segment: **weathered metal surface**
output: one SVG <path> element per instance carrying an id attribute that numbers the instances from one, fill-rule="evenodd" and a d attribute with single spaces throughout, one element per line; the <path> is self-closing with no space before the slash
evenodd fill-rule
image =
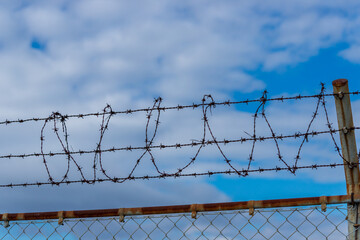
<path id="1" fill-rule="evenodd" d="M 333 90 L 335 94 L 339 94 L 335 97 L 336 113 L 337 111 L 338 128 L 344 130 L 339 132 L 342 150 L 346 182 L 347 194 L 359 194 L 360 190 L 359 183 L 360 185 L 359 176 L 359 163 L 357 151 L 354 127 L 349 93 L 348 80 L 344 79 L 339 79 L 334 81 L 333 82 Z M 360 232 L 353 226 L 359 224 L 358 204 L 348 206 L 348 219 L 349 221 L 348 230 L 350 234 L 349 237 L 350 240 L 360 239 Z"/>
<path id="2" fill-rule="evenodd" d="M 109 217 L 119 216 L 120 211 L 122 216 L 145 215 L 162 214 L 203 212 L 218 211 L 237 210 L 253 208 L 256 209 L 269 208 L 290 207 L 318 205 L 324 204 L 324 199 L 326 204 L 336 204 L 356 202 L 360 202 L 360 195 L 356 195 L 352 198 L 348 195 L 338 195 L 340 196 L 314 197 L 303 198 L 281 199 L 254 201 L 234 202 L 216 203 L 185 205 L 162 206 L 135 208 L 127 208 L 115 209 L 87 210 L 71 211 L 48 212 L 20 213 L 7 213 L 7 220 L 11 221 L 16 220 L 33 220 L 54 219 L 58 219 L 60 212 L 64 219 L 75 218 Z M 0 214 L 0 220 L 5 215 L 5 214 Z"/>
<path id="3" fill-rule="evenodd" d="M 359 180 L 358 156 L 357 152 L 354 127 L 351 106 L 350 99 L 349 92 L 348 81 L 345 79 L 340 79 L 333 81 L 333 87 L 334 93 L 339 94 L 338 96 L 335 96 L 335 102 L 339 129 L 343 129 L 344 130 L 339 132 L 342 149 L 342 154 L 344 159 L 345 177 L 346 175 L 347 193 L 349 194 L 353 193 L 357 194 L 360 193 Z"/>

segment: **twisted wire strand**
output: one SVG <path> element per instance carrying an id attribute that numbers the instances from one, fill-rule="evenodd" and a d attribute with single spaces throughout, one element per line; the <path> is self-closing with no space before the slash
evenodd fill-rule
<path id="1" fill-rule="evenodd" d="M 125 151 L 130 151 L 152 149 L 165 149 L 170 148 L 179 149 L 185 147 L 193 147 L 201 145 L 211 145 L 216 144 L 214 140 L 207 140 L 203 142 L 199 141 L 193 141 L 185 143 L 163 144 L 154 145 L 148 146 L 137 146 L 115 147 L 115 146 L 110 148 L 97 150 L 98 149 L 88 150 L 81 150 L 65 152 L 32 153 L 24 154 L 14 154 L 0 155 L 0 159 L 5 159 L 20 158 L 22 159 L 32 157 L 47 156 L 51 157 L 56 156 L 69 155 L 67 154 L 76 155 L 81 155 L 88 154 L 112 152 Z M 230 139 L 217 140 L 215 141 L 219 144 L 225 145 L 233 143 L 243 143 L 256 141 L 263 142 L 261 141 L 272 140 L 296 139 L 302 137 L 307 138 L 325 134 L 335 134 L 344 130 L 340 129 L 335 129 L 331 128 L 331 130 L 317 131 L 312 131 L 307 133 L 295 132 L 294 134 L 284 135 L 281 134 L 273 136 L 260 136 L 244 138 Z M 349 131 L 356 130 L 360 130 L 360 127 L 353 127 L 348 129 Z M 339 147 L 335 149 L 340 151 L 342 149 Z M 335 142 L 336 144 L 336 139 L 333 139 Z"/>
<path id="2" fill-rule="evenodd" d="M 217 171 L 209 171 L 205 172 L 193 173 L 179 173 L 167 174 L 165 173 L 157 175 L 133 176 L 129 178 L 128 177 L 120 178 L 122 177 L 109 179 L 110 178 L 99 178 L 90 183 L 110 182 L 117 183 L 122 183 L 128 180 L 139 180 L 162 179 L 170 178 L 191 177 L 197 177 L 206 176 L 210 177 L 214 175 L 232 175 L 245 177 L 249 175 L 249 173 L 258 173 L 273 172 L 290 171 L 287 167 L 261 168 L 260 167 L 256 169 L 246 170 L 240 170 L 241 174 L 238 174 L 238 172 L 233 170 Z M 90 182 L 83 180 L 65 180 L 67 181 L 57 182 L 56 181 L 50 182 L 42 182 L 24 183 L 20 183 L 0 184 L 0 188 L 26 187 L 31 186 L 37 186 L 50 185 L 57 186 L 67 184 L 82 183 L 82 184 Z M 346 163 L 333 163 L 331 164 L 316 164 L 292 167 L 292 171 L 302 170 L 307 169 L 315 170 L 323 168 L 334 168 L 349 165 Z M 357 166 L 360 164 L 352 164 Z"/>

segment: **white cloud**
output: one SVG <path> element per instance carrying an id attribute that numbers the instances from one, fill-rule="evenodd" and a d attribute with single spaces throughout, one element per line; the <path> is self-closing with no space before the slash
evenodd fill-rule
<path id="1" fill-rule="evenodd" d="M 339 7 L 341 11 L 350 12 L 357 5 L 352 2 L 352 9 L 338 6 L 336 1 L 324 5 L 320 2 L 296 2 L 291 4 L 278 1 L 271 5 L 245 2 L 214 2 L 210 4 L 187 2 L 171 4 L 161 0 L 155 4 L 146 1 L 141 3 L 141 8 L 138 2 L 127 3 L 115 1 L 97 1 L 58 1 L 54 3 L 32 2 L 21 7 L 2 7 L 4 25 L 2 34 L 13 38 L 3 41 L 3 51 L 18 49 L 11 65 L 21 69 L 23 81 L 32 82 L 40 78 L 51 79 L 71 85 L 76 84 L 80 89 L 84 85 L 96 85 L 99 80 L 106 89 L 144 89 L 145 97 L 161 95 L 176 101 L 191 101 L 198 93 L 216 92 L 221 95 L 228 95 L 234 88 L 242 92 L 248 92 L 261 89 L 265 86 L 261 80 L 253 79 L 245 71 L 263 66 L 264 70 L 269 70 L 306 60 L 310 56 L 316 55 L 319 49 L 326 47 L 339 41 L 345 33 L 353 29 L 346 27 L 352 19 L 335 11 L 323 14 L 325 6 L 332 8 Z M 31 39 L 37 39 L 46 45 L 46 51 L 33 58 L 33 50 L 29 48 Z M 13 73 L 2 77 L 10 82 L 19 77 Z M 25 70 L 22 66 L 27 65 L 23 59 L 34 64 Z M 69 92 L 64 92 L 60 94 L 68 97 Z M 19 61 L 23 65 L 14 64 Z M 19 30 L 12 34 L 15 28 Z"/>
<path id="2" fill-rule="evenodd" d="M 164 96 L 167 105 L 198 102 L 204 94 L 210 93 L 218 99 L 229 99 L 234 92 L 248 93 L 264 89 L 266 83 L 250 75 L 247 71 L 258 69 L 270 71 L 306 60 L 322 49 L 342 41 L 348 41 L 351 47 L 339 54 L 350 61 L 358 62 L 358 35 L 353 15 L 359 7 L 358 1 L 350 1 L 346 5 L 339 1 L 274 1 L 270 2 L 250 1 L 183 1 L 179 2 L 155 1 L 59 1 L 1 1 L 0 6 L 0 75 L 1 83 L 0 96 L 3 118 L 30 117 L 40 115 L 45 116 L 54 111 L 69 113 L 100 111 L 107 102 L 119 109 L 149 107 L 153 97 Z M 178 123 L 175 127 L 165 123 L 156 141 L 187 141 L 193 138 L 199 139 L 201 134 L 201 114 L 187 113 L 182 116 L 188 117 L 180 121 L 178 115 L 172 113 L 164 119 Z M 219 136 L 246 136 L 245 131 L 252 127 L 248 112 L 230 111 L 218 111 L 222 115 L 213 117 L 214 129 Z M 140 120 L 118 118 L 112 125 L 119 135 L 108 136 L 108 144 L 133 142 L 138 143 L 143 140 L 145 117 Z M 1 153 L 13 150 L 23 152 L 39 150 L 39 128 L 16 130 L 16 138 L 6 131 L 9 147 L 2 146 Z M 308 122 L 304 114 L 308 109 L 302 109 L 296 106 L 271 108 L 277 116 L 271 117 L 277 132 L 293 126 L 304 126 Z M 100 119 L 88 121 L 89 126 L 79 121 L 73 125 L 72 148 L 93 148 Z M 185 190 L 174 193 L 168 184 L 150 185 L 141 183 L 130 198 L 150 186 L 167 196 L 166 200 L 175 203 Z M 214 200 L 227 199 L 222 193 L 208 185 L 204 179 L 194 183 L 194 189 L 203 189 L 202 195 Z M 212 149 L 202 155 L 203 159 L 208 158 L 213 168 L 219 167 L 214 156 L 219 157 L 219 151 Z M 227 148 L 231 156 L 241 153 L 248 157 L 247 146 Z M 21 170 L 24 174 L 31 169 L 36 175 L 45 177 L 43 169 L 38 171 L 28 166 Z M 45 46 L 42 50 L 32 49 L 31 44 L 34 39 Z M 273 146 L 268 146 L 258 157 L 264 160 Z M 56 142 L 48 143 L 47 148 L 60 148 Z M 231 119 L 247 117 L 246 121 L 239 121 L 235 124 Z M 263 122 L 259 126 L 263 132 L 269 132 Z M 284 146 L 286 152 L 294 151 L 293 146 Z M 17 198 L 16 193 L 6 190 L 10 197 Z M 180 161 L 186 154 L 172 157 Z M 33 202 L 40 201 L 43 195 L 39 194 Z M 58 196 L 67 191 L 59 187 Z M 196 169 L 203 169 L 205 164 L 201 163 Z M 104 189 L 93 188 L 95 194 Z M 163 163 L 167 168 L 175 165 Z M 316 151 L 316 146 L 306 152 Z M 105 188 L 109 197 L 111 189 Z M 80 193 L 76 199 L 83 201 Z M 188 200 L 200 198 L 199 194 Z M 223 126 L 234 126 L 231 130 Z M 149 160 L 145 166 L 151 166 Z"/>
<path id="3" fill-rule="evenodd" d="M 360 63 L 360 45 L 354 45 L 340 52 L 339 55 L 352 62 L 356 63 Z"/>

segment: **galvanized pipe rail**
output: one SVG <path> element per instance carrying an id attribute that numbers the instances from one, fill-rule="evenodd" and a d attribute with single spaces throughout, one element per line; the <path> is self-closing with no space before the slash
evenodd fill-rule
<path id="1" fill-rule="evenodd" d="M 148 207 L 111 209 L 89 210 L 69 211 L 47 212 L 18 213 L 0 214 L 0 220 L 6 222 L 18 220 L 36 220 L 57 219 L 61 220 L 65 219 L 80 218 L 109 217 L 114 217 L 118 216 L 123 218 L 125 216 L 163 214 L 186 213 L 192 213 L 193 218 L 197 212 L 202 212 L 223 211 L 249 209 L 249 213 L 255 209 L 287 207 L 296 207 L 316 205 L 322 205 L 322 209 L 326 211 L 326 205 L 337 204 L 354 204 L 360 202 L 360 194 L 358 195 L 349 195 L 327 196 L 301 198 L 279 199 L 270 200 L 250 201 L 235 202 L 213 203 L 202 204 L 182 205 L 162 206 Z"/>

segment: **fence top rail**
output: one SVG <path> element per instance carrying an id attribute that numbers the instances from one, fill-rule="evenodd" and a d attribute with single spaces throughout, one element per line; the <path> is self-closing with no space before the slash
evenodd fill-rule
<path id="1" fill-rule="evenodd" d="M 0 221 L 29 220 L 61 219 L 82 218 L 105 217 L 112 217 L 119 216 L 120 218 L 125 216 L 144 215 L 162 214 L 185 213 L 191 213 L 196 215 L 197 212 L 226 211 L 246 209 L 250 210 L 268 208 L 293 207 L 317 205 L 322 205 L 322 208 L 326 209 L 326 205 L 353 203 L 360 202 L 360 195 L 339 195 L 337 196 L 326 196 L 301 198 L 279 199 L 253 201 L 231 202 L 217 203 L 197 204 L 183 205 L 161 206 L 150 207 L 130 208 L 109 209 L 89 210 L 68 211 L 46 212 L 18 213 L 6 213 L 0 214 Z"/>

